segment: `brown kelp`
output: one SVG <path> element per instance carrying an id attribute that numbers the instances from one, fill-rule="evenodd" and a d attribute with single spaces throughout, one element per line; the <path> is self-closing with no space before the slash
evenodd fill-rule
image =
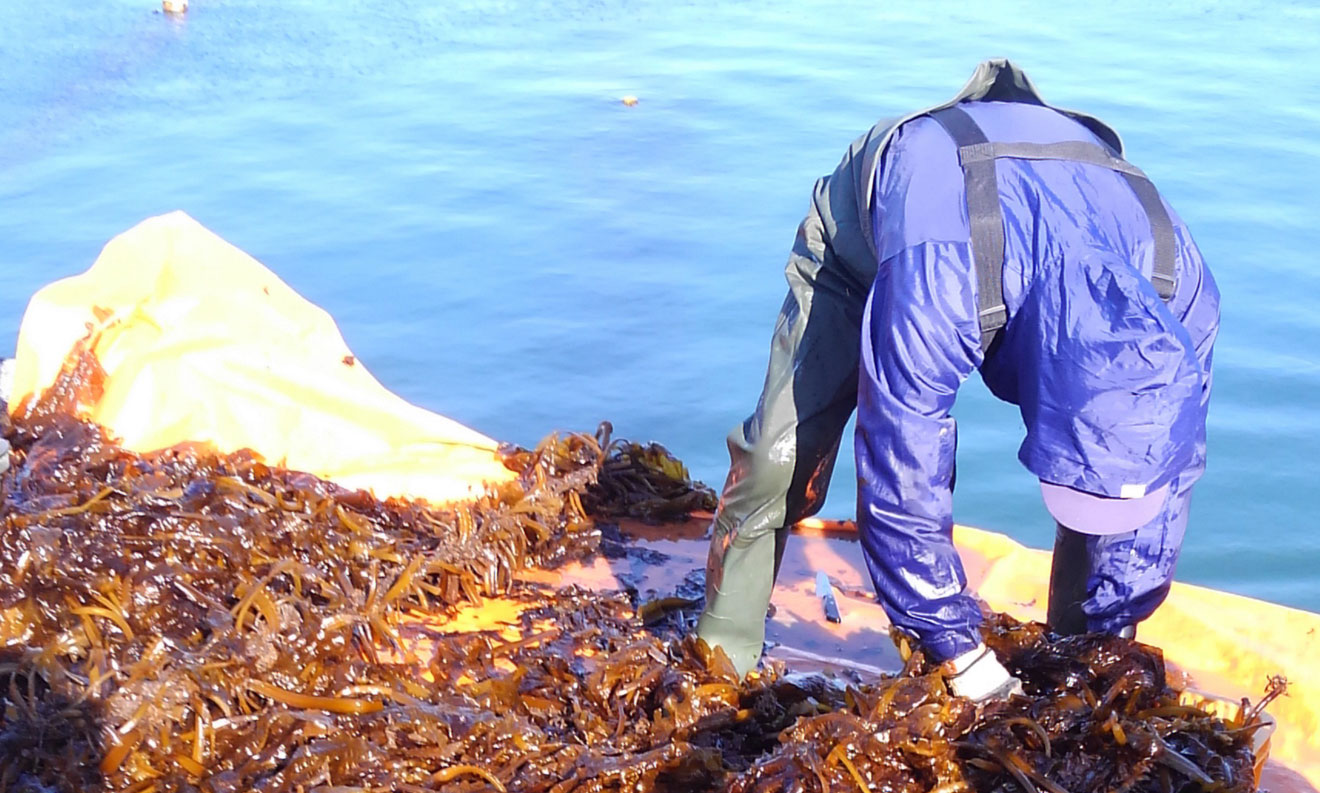
<path id="1" fill-rule="evenodd" d="M 919 652 L 911 654 L 898 678 L 848 690 L 844 706 L 827 714 L 800 720 L 780 735 L 781 746 L 727 786 L 738 793 L 771 790 L 836 791 L 1019 791 L 1023 793 L 1077 793 L 1081 791 L 1249 791 L 1255 788 L 1251 734 L 1264 727 L 1262 706 L 1283 691 L 1283 681 L 1271 681 L 1270 691 L 1256 708 L 1245 708 L 1235 721 L 1223 721 L 1196 705 L 1185 703 L 1167 681 L 1160 651 L 1130 640 L 1096 634 L 1063 638 L 1049 634 L 1041 624 L 1019 623 L 1003 615 L 990 615 L 984 630 L 986 641 L 1024 685 L 1026 695 L 980 708 L 949 694 L 941 671 Z"/>
<path id="2" fill-rule="evenodd" d="M 509 450 L 507 462 L 519 479 L 470 503 L 443 507 L 371 496 L 266 464 L 249 453 L 222 455 L 200 445 L 136 455 L 116 446 L 99 428 L 71 417 L 72 407 L 98 382 L 94 360 L 74 359 L 52 392 L 0 429 L 14 446 L 11 469 L 0 480 L 0 791 L 238 792 L 242 791 L 588 793 L 594 791 L 996 791 L 1246 791 L 1252 788 L 1251 734 L 1260 725 L 1258 709 L 1227 722 L 1178 702 L 1156 649 L 1101 635 L 1063 639 L 1000 617 L 987 623 L 987 639 L 1025 683 L 1027 696 L 981 709 L 949 694 L 940 669 L 915 652 L 897 677 L 862 684 L 768 669 L 740 682 L 728 659 L 681 632 L 648 631 L 626 594 L 537 589 L 516 580 L 518 570 L 592 552 L 599 535 L 585 503 L 599 472 L 627 452 L 619 471 L 636 471 L 635 448 L 584 435 L 552 436 L 534 449 Z M 497 630 L 431 631 L 435 617 L 495 595 L 518 604 L 519 629 L 513 638 Z M 609 479 L 625 504 L 675 492 L 625 476 Z"/>
<path id="3" fill-rule="evenodd" d="M 612 425 L 603 421 L 597 432 L 597 439 L 605 454 L 596 482 L 589 486 L 582 500 L 591 514 L 603 518 L 633 517 L 652 522 L 681 519 L 693 511 L 711 511 L 715 509 L 718 499 L 714 491 L 702 483 L 692 480 L 685 466 L 663 446 L 657 443 L 642 444 L 622 439 L 611 441 Z"/>
<path id="4" fill-rule="evenodd" d="M 149 455 L 130 454 L 107 439 L 99 428 L 70 417 L 70 405 L 99 386 L 94 357 L 75 356 L 55 387 L 4 430 L 18 458 L 0 485 L 4 511 L 0 540 L 0 670 L 14 710 L 5 712 L 4 739 L 14 750 L 1 762 L 0 789 L 12 790 L 20 778 L 44 786 L 71 784 L 69 771 L 96 769 L 108 790 L 185 789 L 205 778 L 210 789 L 253 790 L 262 778 L 308 780 L 287 766 L 378 764 L 380 755 L 354 728 L 325 721 L 384 712 L 387 719 L 421 692 L 407 663 L 382 663 L 381 647 L 411 658 L 398 633 L 399 616 L 410 609 L 430 614 L 508 590 L 518 569 L 590 550 L 597 532 L 581 508 L 578 492 L 594 478 L 601 451 L 591 436 L 567 435 L 507 456 L 520 480 L 468 503 L 443 507 L 397 500 L 382 501 L 300 473 L 271 468 L 247 452 L 222 456 L 202 446 L 180 447 Z M 59 743 L 58 765 L 43 764 L 52 739 Z M 42 736 L 37 747 L 22 743 L 33 733 Z"/>

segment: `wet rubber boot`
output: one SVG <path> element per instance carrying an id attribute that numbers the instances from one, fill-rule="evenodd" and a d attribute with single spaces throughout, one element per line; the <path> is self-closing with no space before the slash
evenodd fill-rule
<path id="1" fill-rule="evenodd" d="M 1057 530 L 1052 562 L 1047 615 L 1047 624 L 1052 631 L 1061 635 L 1076 635 L 1088 632 L 1088 621 L 1082 605 L 1087 598 L 1091 563 L 1090 554 L 1087 548 L 1088 535 L 1074 531 L 1057 523 Z M 1136 634 L 1136 625 L 1126 625 L 1113 633 L 1120 637 L 1134 641 Z"/>
<path id="2" fill-rule="evenodd" d="M 708 557 L 706 576 L 706 604 L 697 626 L 697 635 L 710 645 L 722 647 L 741 676 L 756 668 L 763 651 L 766 619 L 775 577 L 783 551 L 787 531 L 764 531 L 749 535 L 723 530 L 717 524 Z"/>
<path id="3" fill-rule="evenodd" d="M 1053 632 L 1063 635 L 1075 635 L 1087 632 L 1087 618 L 1081 606 L 1088 596 L 1088 582 L 1090 571 L 1090 561 L 1087 545 L 1087 535 L 1072 530 L 1057 523 L 1057 528 L 1052 560 L 1047 613 L 1047 625 Z"/>

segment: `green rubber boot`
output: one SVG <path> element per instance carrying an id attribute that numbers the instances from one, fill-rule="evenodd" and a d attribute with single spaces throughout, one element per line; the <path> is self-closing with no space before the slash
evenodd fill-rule
<path id="1" fill-rule="evenodd" d="M 783 546 L 774 530 L 744 533 L 722 527 L 717 519 L 708 558 L 706 576 L 706 605 L 697 625 L 697 635 L 711 646 L 723 648 L 740 675 L 745 675 L 757 666 L 763 651 L 766 619 L 776 571 Z"/>

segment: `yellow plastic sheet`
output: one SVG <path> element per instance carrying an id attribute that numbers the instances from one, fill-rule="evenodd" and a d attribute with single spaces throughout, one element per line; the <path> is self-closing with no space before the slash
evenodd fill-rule
<path id="1" fill-rule="evenodd" d="M 249 447 L 271 463 L 311 473 L 346 486 L 371 490 L 380 497 L 413 495 L 437 503 L 471 496 L 486 482 L 503 482 L 512 476 L 495 458 L 495 441 L 456 422 L 408 403 L 382 386 L 350 352 L 330 315 L 300 296 L 266 268 L 180 211 L 147 220 L 110 241 L 88 272 L 46 286 L 32 298 L 19 330 L 11 410 L 52 383 L 73 346 L 91 330 L 94 353 L 107 373 L 103 398 L 80 407 L 84 417 L 108 427 L 130 450 L 151 451 L 186 441 L 208 441 L 227 452 Z"/>

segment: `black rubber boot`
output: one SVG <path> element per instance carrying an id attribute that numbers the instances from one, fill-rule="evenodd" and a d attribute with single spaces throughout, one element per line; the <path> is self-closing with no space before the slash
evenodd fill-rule
<path id="1" fill-rule="evenodd" d="M 1087 586 L 1090 572 L 1090 563 L 1085 534 L 1072 530 L 1058 523 L 1053 552 L 1046 623 L 1053 632 L 1063 635 L 1075 635 L 1087 632 L 1087 620 L 1081 606 L 1088 594 Z"/>
<path id="2" fill-rule="evenodd" d="M 1052 562 L 1047 615 L 1047 624 L 1052 631 L 1061 635 L 1077 635 L 1087 632 L 1087 618 L 1081 606 L 1088 596 L 1087 586 L 1090 573 L 1090 558 L 1087 548 L 1087 535 L 1070 529 L 1057 523 L 1057 530 Z M 1126 625 L 1113 633 L 1119 637 L 1132 640 L 1136 637 L 1136 625 Z"/>

